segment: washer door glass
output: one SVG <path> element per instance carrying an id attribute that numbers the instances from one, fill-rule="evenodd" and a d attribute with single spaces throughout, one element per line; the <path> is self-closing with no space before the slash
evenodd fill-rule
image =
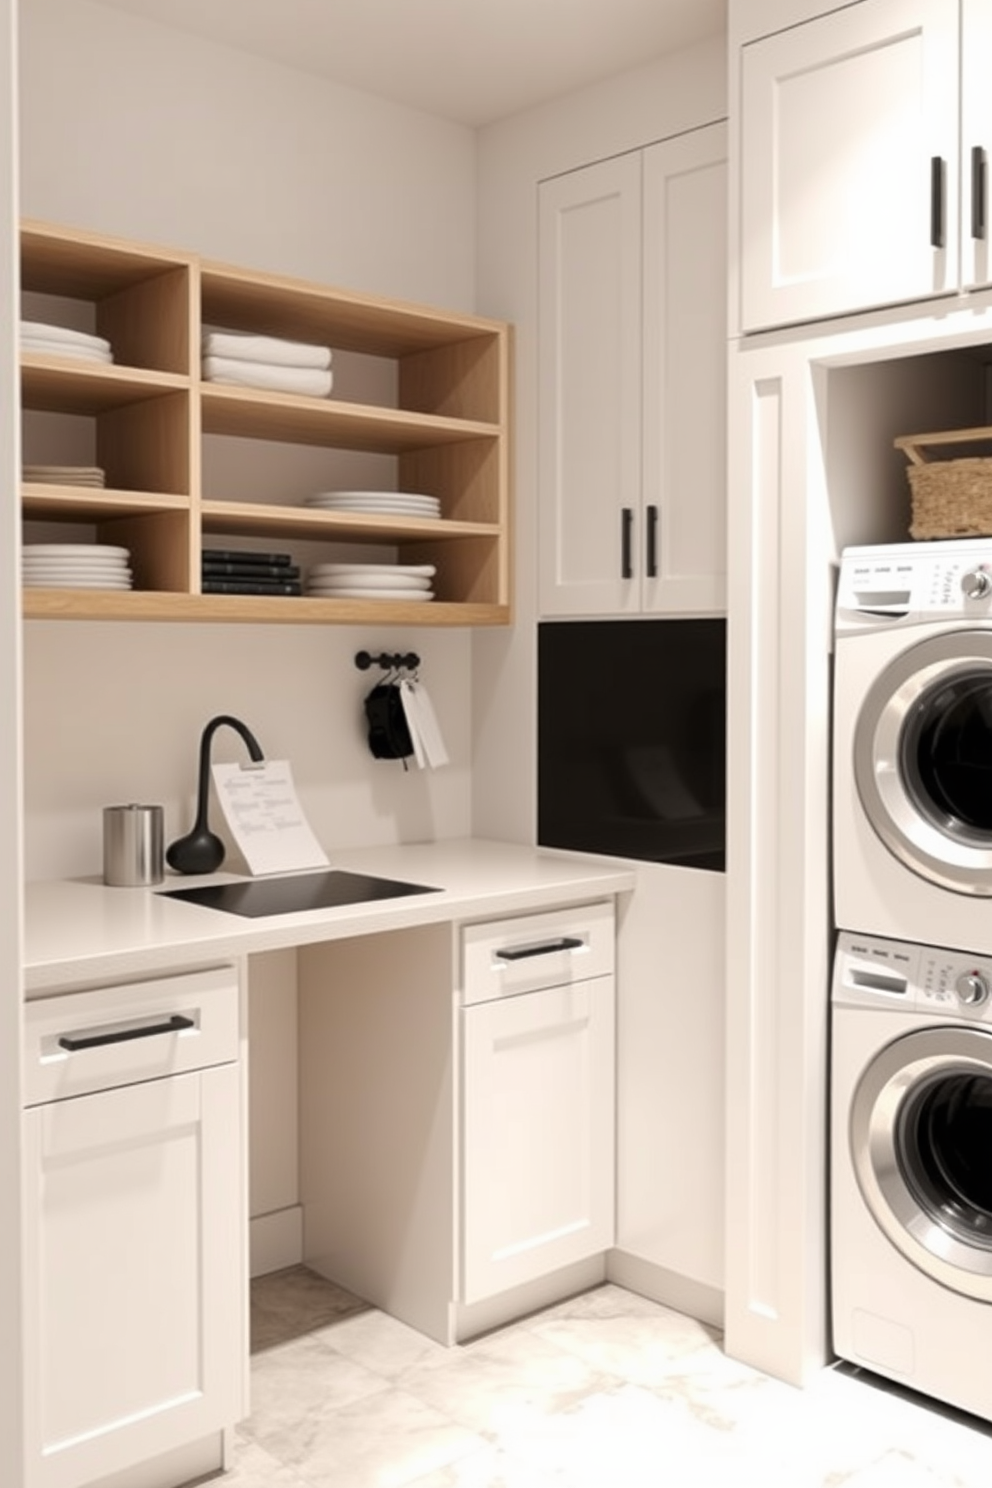
<path id="1" fill-rule="evenodd" d="M 955 632 L 932 638 L 903 652 L 880 674 L 867 695 L 858 720 L 855 741 L 855 777 L 861 801 L 872 827 L 895 855 L 917 874 L 957 892 L 992 896 L 992 631 Z"/>
<path id="2" fill-rule="evenodd" d="M 850 1132 L 852 1160 L 862 1194 L 872 1214 L 898 1250 L 930 1277 L 966 1295 L 992 1300 L 992 1056 L 992 1035 L 981 1028 L 945 1027 L 923 1029 L 894 1041 L 878 1054 L 860 1080 L 852 1106 Z"/>

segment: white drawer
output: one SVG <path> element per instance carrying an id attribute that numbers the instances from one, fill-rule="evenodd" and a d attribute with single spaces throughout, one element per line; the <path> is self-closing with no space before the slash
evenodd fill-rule
<path id="1" fill-rule="evenodd" d="M 213 969 L 27 1002 L 25 1006 L 24 1099 L 28 1106 L 237 1060 L 239 1051 L 239 1001 L 237 969 L 231 965 Z"/>
<path id="2" fill-rule="evenodd" d="M 461 998 L 466 1005 L 529 991 L 572 983 L 612 973 L 615 959 L 615 921 L 613 901 L 607 901 L 465 926 L 461 933 Z"/>

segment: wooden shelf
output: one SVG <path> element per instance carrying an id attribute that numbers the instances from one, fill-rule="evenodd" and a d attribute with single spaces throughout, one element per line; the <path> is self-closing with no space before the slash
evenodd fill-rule
<path id="1" fill-rule="evenodd" d="M 131 620 L 231 622 L 235 623 L 388 624 L 423 627 L 472 626 L 501 626 L 510 623 L 509 606 L 462 602 L 411 603 L 299 597 L 220 595 L 198 595 L 137 590 L 129 592 L 31 588 L 24 591 L 24 617 L 30 619 Z"/>
<path id="2" fill-rule="evenodd" d="M 24 290 L 80 301 L 78 316 L 113 344 L 114 362 L 108 366 L 32 352 L 21 357 L 24 410 L 93 420 L 95 459 L 107 472 L 107 489 L 24 484 L 21 505 L 26 521 L 92 527 L 95 540 L 128 546 L 139 587 L 130 593 L 32 589 L 24 594 L 24 614 L 28 617 L 428 625 L 504 625 L 509 623 L 509 328 L 503 323 L 250 271 L 147 245 L 31 222 L 23 224 L 21 277 Z M 214 500 L 204 487 L 202 443 L 204 436 L 394 458 L 398 489 L 436 495 L 442 517 L 428 520 L 329 511 L 276 502 Z M 213 545 L 325 544 L 339 558 L 341 546 L 377 544 L 402 551 L 404 561 L 436 564 L 436 599 L 429 603 L 199 594 L 199 553 L 207 533 Z M 372 381 L 392 390 L 382 402 L 297 396 L 201 380 L 200 347 L 204 327 L 307 342 L 390 364 Z"/>
<path id="3" fill-rule="evenodd" d="M 334 401 L 252 390 L 205 382 L 201 389 L 204 432 L 301 444 L 328 445 L 354 450 L 395 454 L 478 439 L 495 440 L 500 437 L 501 429 L 491 424 Z"/>

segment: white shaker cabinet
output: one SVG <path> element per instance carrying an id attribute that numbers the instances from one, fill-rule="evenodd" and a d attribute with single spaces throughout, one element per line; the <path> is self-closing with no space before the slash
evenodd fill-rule
<path id="1" fill-rule="evenodd" d="M 716 123 L 541 183 L 539 207 L 540 611 L 548 616 L 714 613 L 723 608 L 725 562 L 726 126 Z"/>
<path id="2" fill-rule="evenodd" d="M 205 1440 L 209 1448 L 204 1463 L 221 1464 L 220 1433 L 245 1414 L 244 1387 L 247 1367 L 244 1178 L 236 975 L 224 969 L 28 1003 L 26 1017 L 24 1145 L 26 1178 L 25 1313 L 26 1488 L 78 1488 Z"/>
<path id="3" fill-rule="evenodd" d="M 740 53 L 740 328 L 746 332 L 955 292 L 960 281 L 987 277 L 987 257 L 976 231 L 980 202 L 973 194 L 972 163 L 979 197 L 985 189 L 984 151 L 990 140 L 987 76 L 989 0 L 964 0 L 965 136 L 959 134 L 959 11 L 957 0 L 863 0 L 746 42 Z"/>
<path id="4" fill-rule="evenodd" d="M 563 916 L 548 915 L 468 927 L 464 933 L 466 971 L 462 1017 L 462 1300 L 470 1304 L 610 1248 L 614 1237 L 615 990 L 613 973 L 613 915 L 611 905 L 598 905 Z"/>

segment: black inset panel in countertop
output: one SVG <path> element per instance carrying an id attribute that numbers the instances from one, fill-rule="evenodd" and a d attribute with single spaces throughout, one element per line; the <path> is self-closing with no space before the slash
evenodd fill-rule
<path id="1" fill-rule="evenodd" d="M 543 622 L 538 629 L 538 841 L 542 845 L 721 871 L 725 865 L 726 735 L 726 622 L 721 619 L 671 619 Z"/>
<path id="2" fill-rule="evenodd" d="M 166 897 L 179 899 L 209 908 L 253 918 L 335 907 L 412 895 L 440 892 L 439 888 L 337 870 L 328 870 L 310 874 L 294 874 L 160 892 Z"/>

